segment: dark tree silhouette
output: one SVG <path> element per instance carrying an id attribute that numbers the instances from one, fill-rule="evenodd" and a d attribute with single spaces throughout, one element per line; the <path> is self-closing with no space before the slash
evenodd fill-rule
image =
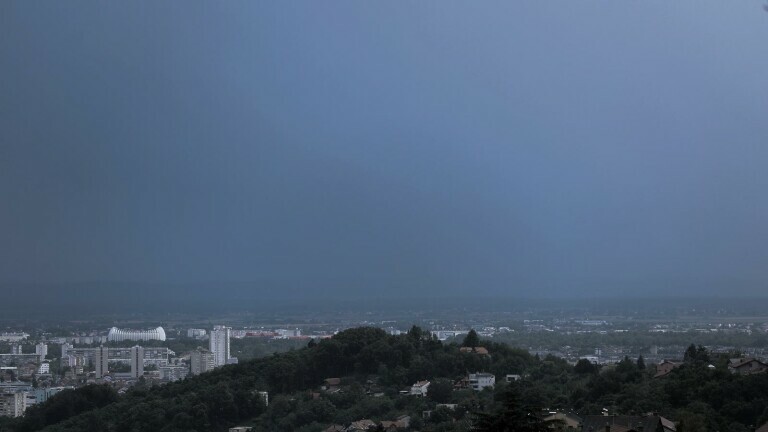
<path id="1" fill-rule="evenodd" d="M 480 341 L 478 335 L 474 329 L 471 329 L 465 338 L 462 344 L 463 347 L 469 347 L 474 348 L 480 345 Z"/>
<path id="2" fill-rule="evenodd" d="M 519 392 L 515 387 L 510 387 L 503 395 L 501 402 L 501 406 L 491 412 L 478 413 L 474 430 L 482 432 L 547 432 L 551 431 L 551 427 L 555 426 L 555 422 L 546 421 L 538 414 L 542 409 L 527 405 L 522 402 Z"/>

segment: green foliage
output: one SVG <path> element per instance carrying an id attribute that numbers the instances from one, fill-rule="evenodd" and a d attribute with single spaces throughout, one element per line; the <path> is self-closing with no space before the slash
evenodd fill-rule
<path id="1" fill-rule="evenodd" d="M 390 421 L 403 414 L 411 415 L 414 428 L 425 432 L 469 430 L 472 421 L 483 430 L 540 430 L 541 422 L 537 408 L 576 410 L 583 415 L 600 413 L 603 408 L 622 414 L 642 414 L 653 411 L 681 421 L 681 431 L 734 430 L 768 421 L 768 374 L 741 376 L 729 373 L 724 367 L 707 368 L 711 356 L 701 347 L 689 347 L 688 363 L 660 379 L 653 379 L 651 370 L 644 370 L 644 361 L 625 358 L 615 365 L 600 368 L 584 360 L 573 366 L 551 355 L 540 359 L 524 350 L 485 340 L 490 356 L 461 352 L 458 345 L 441 343 L 416 326 L 405 335 L 393 336 L 374 328 L 350 329 L 312 346 L 216 369 L 209 373 L 161 386 L 138 385 L 121 397 L 107 386 L 89 386 L 59 393 L 46 402 L 31 408 L 23 419 L 2 419 L 0 431 L 66 431 L 97 430 L 109 432 L 157 431 L 162 432 L 221 431 L 238 424 L 254 426 L 255 431 L 320 431 L 332 423 L 346 424 L 364 418 Z M 499 377 L 495 391 L 452 390 L 453 383 L 468 372 L 487 371 Z M 423 378 L 432 381 L 427 398 L 399 395 L 400 390 Z M 342 393 L 312 393 L 329 377 L 342 377 Z M 524 375 L 523 381 L 507 386 L 501 377 L 511 373 Z M 269 391 L 271 404 L 266 408 L 257 391 Z M 437 403 L 456 403 L 456 409 L 436 408 Z M 432 411 L 434 417 L 421 421 L 422 411 Z"/>
<path id="2" fill-rule="evenodd" d="M 707 363 L 710 361 L 709 354 L 705 347 L 700 345 L 697 347 L 692 343 L 686 350 L 684 356 L 684 362 L 689 363 Z"/>
<path id="3" fill-rule="evenodd" d="M 546 432 L 550 431 L 550 424 L 544 421 L 539 414 L 541 407 L 531 406 L 528 402 L 523 400 L 518 390 L 515 386 L 510 386 L 503 394 L 500 401 L 492 410 L 478 413 L 476 424 L 474 430 L 481 432 Z"/>
<path id="4" fill-rule="evenodd" d="M 443 378 L 432 380 L 428 390 L 427 397 L 431 400 L 438 403 L 447 403 L 450 401 L 453 391 L 453 383 L 451 380 Z"/>
<path id="5" fill-rule="evenodd" d="M 217 369 L 209 373 L 157 387 L 137 386 L 122 397 L 104 398 L 105 403 L 63 410 L 56 416 L 32 414 L 29 421 L 31 426 L 24 429 L 23 422 L 14 423 L 11 430 L 59 430 L 64 431 L 87 430 L 92 424 L 105 431 L 130 431 L 149 430 L 160 431 L 223 430 L 238 423 L 251 422 L 263 430 L 294 430 L 335 422 L 347 422 L 367 417 L 392 418 L 405 412 L 416 418 L 439 401 L 446 402 L 460 394 L 468 399 L 460 413 L 464 413 L 483 399 L 472 393 L 452 392 L 452 382 L 470 371 L 490 371 L 497 374 L 518 373 L 534 366 L 535 360 L 527 352 L 500 344 L 487 343 L 492 357 L 460 353 L 457 345 L 445 345 L 417 326 L 406 335 L 392 336 L 377 328 L 358 328 L 345 331 L 308 347 Z M 347 377 L 344 394 L 326 395 L 319 399 L 308 399 L 306 389 L 317 389 L 326 377 Z M 398 393 L 400 389 L 422 378 L 435 382 L 429 398 L 401 397 Z M 267 409 L 261 402 L 257 391 L 269 391 L 272 402 Z M 386 396 L 371 397 L 370 382 L 375 382 L 376 390 Z M 35 409 L 56 410 L 56 405 L 46 403 Z M 78 389 L 71 393 L 81 398 L 88 389 Z"/>
<path id="6" fill-rule="evenodd" d="M 90 411 L 118 401 L 117 393 L 110 387 L 106 385 L 89 385 L 75 390 L 65 390 L 51 397 L 46 403 L 35 405 L 27 409 L 25 415 L 20 421 L 16 429 L 18 432 L 36 431 L 84 412 Z"/>
<path id="7" fill-rule="evenodd" d="M 480 340 L 478 335 L 474 329 L 471 329 L 466 336 L 462 344 L 463 347 L 470 347 L 474 348 L 480 346 Z"/>
<path id="8" fill-rule="evenodd" d="M 574 372 L 578 374 L 592 374 L 597 372 L 597 367 L 593 363 L 586 359 L 580 359 L 574 367 Z"/>

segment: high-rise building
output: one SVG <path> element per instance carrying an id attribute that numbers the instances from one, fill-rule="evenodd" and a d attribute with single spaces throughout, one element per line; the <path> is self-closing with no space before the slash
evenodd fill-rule
<path id="1" fill-rule="evenodd" d="M 19 417 L 23 415 L 26 408 L 26 401 L 25 394 L 21 392 L 16 392 L 14 393 L 4 393 L 0 394 L 0 416 L 15 417 Z"/>
<path id="2" fill-rule="evenodd" d="M 66 343 L 61 344 L 61 355 L 62 359 L 67 357 L 69 355 L 68 351 L 72 349 L 73 349 L 73 345 L 65 342 Z"/>
<path id="3" fill-rule="evenodd" d="M 48 352 L 47 344 L 42 342 L 38 343 L 35 347 L 35 353 L 38 355 L 41 362 L 44 361 L 46 356 L 47 356 Z"/>
<path id="4" fill-rule="evenodd" d="M 101 346 L 95 350 L 93 358 L 93 362 L 95 367 L 95 377 L 100 378 L 109 373 L 108 365 L 109 361 L 109 348 L 107 347 Z"/>
<path id="5" fill-rule="evenodd" d="M 19 345 L 11 345 L 11 354 L 18 355 L 22 354 L 23 353 L 21 344 L 17 344 Z"/>
<path id="6" fill-rule="evenodd" d="M 202 348 L 198 348 L 198 349 L 192 352 L 190 356 L 190 367 L 192 375 L 197 375 L 214 369 L 215 366 L 214 361 L 214 354 L 208 350 Z"/>
<path id="7" fill-rule="evenodd" d="M 214 366 L 217 367 L 225 365 L 230 357 L 230 342 L 231 328 L 223 326 L 214 326 L 214 328 L 211 332 L 210 337 L 210 350 L 214 356 Z"/>
<path id="8" fill-rule="evenodd" d="M 145 351 L 143 347 L 137 345 L 130 349 L 130 356 L 131 378 L 139 378 L 143 376 L 144 372 L 144 363 Z"/>

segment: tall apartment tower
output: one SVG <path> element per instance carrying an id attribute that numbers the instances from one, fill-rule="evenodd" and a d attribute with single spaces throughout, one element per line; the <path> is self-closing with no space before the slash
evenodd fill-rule
<path id="1" fill-rule="evenodd" d="M 94 353 L 93 360 L 95 368 L 95 377 L 100 378 L 109 373 L 108 365 L 109 361 L 109 348 L 107 347 L 101 346 L 96 349 Z"/>
<path id="2" fill-rule="evenodd" d="M 209 351 L 202 348 L 198 348 L 197 350 L 193 351 L 190 356 L 190 371 L 192 375 L 197 375 L 214 369 L 214 355 Z"/>
<path id="3" fill-rule="evenodd" d="M 36 348 L 35 352 L 39 357 L 40 362 L 44 361 L 48 353 L 48 348 L 46 343 L 40 342 L 42 343 L 38 343 L 35 347 Z"/>
<path id="4" fill-rule="evenodd" d="M 20 393 L 6 393 L 0 394 L 0 416 L 15 417 L 21 417 L 26 409 L 26 400 L 25 393 L 18 392 Z"/>
<path id="5" fill-rule="evenodd" d="M 223 326 L 214 326 L 214 328 L 211 332 L 210 337 L 210 350 L 213 354 L 214 358 L 214 367 L 226 365 L 228 360 L 230 357 L 230 342 L 231 328 Z"/>
<path id="6" fill-rule="evenodd" d="M 130 349 L 130 357 L 131 377 L 137 379 L 143 376 L 144 372 L 144 359 L 145 351 L 143 347 L 137 345 Z"/>

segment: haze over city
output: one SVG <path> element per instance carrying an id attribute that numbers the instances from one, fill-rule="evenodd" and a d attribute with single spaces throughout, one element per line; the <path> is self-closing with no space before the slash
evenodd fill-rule
<path id="1" fill-rule="evenodd" d="M 527 297 L 764 296 L 768 282 L 768 193 L 768 79 L 768 16 L 755 1 L 513 2 L 334 3 L 231 2 L 223 3 L 101 3 L 78 9 L 67 3 L 0 2 L 0 278 L 4 293 L 29 308 L 34 300 L 96 306 L 134 291 L 205 302 L 209 296 L 239 300 L 314 298 L 433 296 Z"/>
<path id="2" fill-rule="evenodd" d="M 178 1 L 0 0 L 0 432 L 768 432 L 768 49 L 768 0 L 517 1 Z"/>

